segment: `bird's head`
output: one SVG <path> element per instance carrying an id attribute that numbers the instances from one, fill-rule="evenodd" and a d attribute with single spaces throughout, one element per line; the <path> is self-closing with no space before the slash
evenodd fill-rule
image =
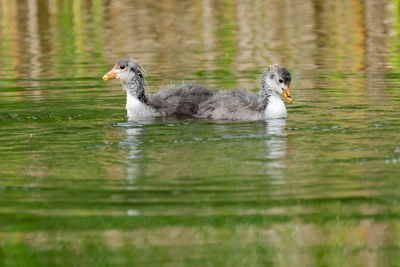
<path id="1" fill-rule="evenodd" d="M 293 102 L 290 91 L 290 88 L 291 76 L 288 70 L 281 66 L 277 65 L 272 65 L 267 68 L 264 72 L 262 78 L 262 87 L 264 83 L 267 87 L 268 87 L 274 92 L 282 95 L 291 103 Z"/>

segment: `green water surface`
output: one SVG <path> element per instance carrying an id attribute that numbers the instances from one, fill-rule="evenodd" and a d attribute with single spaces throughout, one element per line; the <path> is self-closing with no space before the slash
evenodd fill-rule
<path id="1" fill-rule="evenodd" d="M 400 59 L 400 1 L 349 1 L 213 0 L 193 1 L 61 0 L 0 0 L 0 266 L 396 266 L 400 266 Z M 217 122 L 185 118 L 173 118 L 142 122 L 128 122 L 125 116 L 125 95 L 117 81 L 102 81 L 102 77 L 118 58 L 132 56 L 143 64 L 150 94 L 171 83 L 196 82 L 213 89 L 241 88 L 258 91 L 260 74 L 269 64 L 278 63 L 288 68 L 294 77 L 291 85 L 294 103 L 286 103 L 289 119 L 253 122 Z"/>

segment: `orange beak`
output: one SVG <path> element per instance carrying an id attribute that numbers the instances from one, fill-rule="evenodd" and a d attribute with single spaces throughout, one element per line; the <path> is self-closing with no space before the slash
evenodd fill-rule
<path id="1" fill-rule="evenodd" d="M 286 91 L 285 89 L 282 89 L 283 94 L 286 99 L 291 103 L 293 102 L 292 97 L 291 99 L 290 88 L 290 84 L 288 84 L 287 87 Z"/>
<path id="2" fill-rule="evenodd" d="M 113 79 L 116 78 L 115 68 L 116 67 L 112 68 L 109 72 L 104 75 L 102 79 L 105 80 Z"/>

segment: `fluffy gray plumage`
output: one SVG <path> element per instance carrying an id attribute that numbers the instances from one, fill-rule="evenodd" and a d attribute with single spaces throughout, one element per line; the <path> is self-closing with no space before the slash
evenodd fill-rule
<path id="1" fill-rule="evenodd" d="M 233 120 L 260 120 L 268 118 L 285 118 L 287 114 L 284 104 L 278 94 L 284 95 L 291 102 L 289 86 L 291 79 L 290 73 L 283 67 L 276 65 L 271 66 L 265 70 L 262 76 L 261 83 L 261 93 L 257 94 L 244 90 L 227 90 L 214 92 L 196 84 L 183 84 L 179 86 L 170 87 L 160 91 L 157 95 L 147 96 L 145 92 L 145 80 L 143 74 L 143 70 L 138 62 L 130 58 L 123 58 L 116 63 L 112 70 L 105 75 L 102 79 L 118 78 L 122 84 L 127 93 L 127 114 L 129 119 L 137 119 L 160 116 L 194 116 L 203 118 Z"/>
<path id="2" fill-rule="evenodd" d="M 226 120 L 260 120 L 268 118 L 268 113 L 266 111 L 268 105 L 272 99 L 276 100 L 277 94 L 282 94 L 282 88 L 286 88 L 290 84 L 291 78 L 290 73 L 284 68 L 278 65 L 273 65 L 265 70 L 261 78 L 261 90 L 260 94 L 255 94 L 249 91 L 243 90 L 224 90 L 216 92 L 213 96 L 206 101 L 200 104 L 199 110 L 196 116 L 203 118 Z M 286 116 L 286 110 L 283 104 L 283 109 L 278 105 L 270 116 L 275 118 L 280 116 L 277 112 Z"/>
<path id="3" fill-rule="evenodd" d="M 142 68 L 139 63 L 134 60 L 130 58 L 123 58 L 118 61 L 114 66 L 121 71 L 120 76 L 120 80 L 125 89 L 127 93 L 132 95 L 138 98 L 142 103 L 147 103 L 147 98 L 145 92 L 145 81 Z"/>
<path id="4" fill-rule="evenodd" d="M 173 86 L 165 89 L 154 95 L 147 96 L 145 92 L 145 79 L 143 74 L 143 70 L 139 63 L 131 58 L 123 58 L 118 61 L 110 72 L 114 71 L 115 75 L 114 78 L 118 78 L 126 91 L 129 99 L 135 98 L 140 101 L 142 105 L 133 104 L 127 103 L 128 116 L 130 114 L 134 114 L 135 118 L 142 116 L 186 116 L 196 114 L 199 108 L 199 104 L 205 101 L 213 95 L 213 92 L 199 85 L 193 84 L 183 84 L 179 86 Z M 131 109 L 141 109 L 136 112 Z"/>
<path id="5" fill-rule="evenodd" d="M 192 115 L 198 112 L 199 105 L 208 99 L 213 95 L 213 92 L 199 85 L 193 84 L 183 84 L 177 87 L 172 87 L 161 90 L 158 94 L 150 96 L 148 101 L 148 105 L 154 108 L 160 112 L 163 116 L 180 115 Z"/>
<path id="6" fill-rule="evenodd" d="M 267 105 L 267 98 L 253 93 L 249 91 L 241 90 L 222 90 L 215 93 L 213 97 L 201 104 L 198 111 L 197 116 L 203 118 L 230 120 L 259 120 L 263 119 L 263 112 Z"/>

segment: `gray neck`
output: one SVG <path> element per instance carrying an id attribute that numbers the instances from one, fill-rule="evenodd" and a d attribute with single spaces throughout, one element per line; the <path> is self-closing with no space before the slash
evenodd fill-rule
<path id="1" fill-rule="evenodd" d="M 266 81 L 265 76 L 263 76 L 261 80 L 261 95 L 263 99 L 264 100 L 268 103 L 269 98 L 272 96 L 273 92 L 271 87 Z"/>
<path id="2" fill-rule="evenodd" d="M 147 98 L 145 94 L 145 84 L 144 79 L 143 77 L 139 77 L 136 79 L 132 79 L 122 83 L 123 86 L 127 93 L 128 94 L 131 96 L 135 97 L 140 101 L 143 103 L 147 103 Z"/>

